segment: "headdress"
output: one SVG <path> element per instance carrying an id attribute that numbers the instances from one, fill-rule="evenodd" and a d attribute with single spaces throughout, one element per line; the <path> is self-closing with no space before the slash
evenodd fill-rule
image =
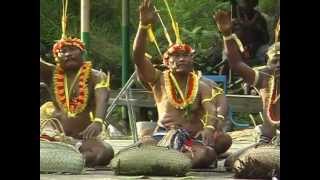
<path id="1" fill-rule="evenodd" d="M 175 34 L 176 40 L 176 41 L 174 44 L 172 41 L 167 30 L 158 11 L 155 6 L 154 8 L 157 14 L 163 28 L 165 36 L 169 44 L 169 46 L 167 50 L 162 54 L 159 47 L 155 37 L 151 28 L 148 29 L 148 37 L 150 41 L 154 43 L 159 53 L 163 60 L 163 62 L 166 66 L 168 63 L 169 55 L 173 54 L 174 53 L 179 52 L 194 53 L 195 51 L 191 46 L 182 42 L 180 35 L 178 23 L 175 21 L 173 17 L 168 3 L 167 0 L 163 0 L 165 4 L 169 14 L 171 21 L 172 28 Z"/>
<path id="2" fill-rule="evenodd" d="M 53 56 L 56 57 L 59 52 L 63 47 L 68 45 L 77 47 L 82 51 L 86 50 L 85 49 L 85 46 L 83 42 L 80 39 L 76 38 L 72 38 L 67 36 L 67 16 L 68 0 L 62 0 L 63 9 L 62 12 L 62 19 L 61 23 L 62 27 L 62 34 L 61 39 L 56 42 L 53 46 L 52 53 L 53 51 Z"/>
<path id="3" fill-rule="evenodd" d="M 168 96 L 169 101 L 173 107 L 185 111 L 185 117 L 190 120 L 191 114 L 192 105 L 195 100 L 198 93 L 199 85 L 199 80 L 201 76 L 199 73 L 191 72 L 188 75 L 188 79 L 186 84 L 187 86 L 184 93 L 178 83 L 174 75 L 171 71 L 165 71 L 164 73 L 165 89 Z M 165 53 L 162 55 L 155 37 L 150 26 L 148 29 L 148 40 L 154 43 L 159 53 L 162 58 L 165 65 L 168 65 L 168 60 L 170 55 L 174 53 L 181 52 L 190 54 L 194 53 L 194 49 L 190 45 L 186 44 L 181 41 L 178 23 L 174 19 L 171 13 L 170 7 L 167 2 L 167 0 L 163 0 L 165 4 L 171 19 L 172 28 L 175 34 L 176 39 L 175 43 L 173 43 L 165 26 L 156 7 L 154 8 L 158 16 L 163 28 L 165 36 L 169 44 L 169 46 Z"/>
<path id="4" fill-rule="evenodd" d="M 68 79 L 64 68 L 62 68 L 60 64 L 57 64 L 54 73 L 53 79 L 54 89 L 54 93 L 56 101 L 61 110 L 67 113 L 68 118 L 70 117 L 74 117 L 85 110 L 87 107 L 89 92 L 88 81 L 90 77 L 92 67 L 91 62 L 85 62 L 79 69 L 70 86 L 68 84 Z M 86 50 L 84 44 L 80 39 L 68 37 L 66 33 L 67 25 L 67 14 L 68 0 L 62 0 L 63 7 L 62 14 L 62 34 L 61 39 L 56 42 L 53 47 L 52 52 L 56 59 L 58 54 L 64 46 L 73 46 L 78 47 L 82 51 Z M 77 81 L 78 87 L 78 91 L 77 95 L 70 96 L 71 92 L 72 93 L 76 83 Z"/>

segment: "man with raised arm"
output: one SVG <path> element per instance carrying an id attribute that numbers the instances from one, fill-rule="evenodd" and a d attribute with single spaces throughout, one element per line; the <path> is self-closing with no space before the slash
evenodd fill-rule
<path id="1" fill-rule="evenodd" d="M 280 124 L 280 41 L 278 37 L 280 33 L 280 24 L 278 24 L 276 31 L 276 42 L 271 46 L 269 48 L 266 55 L 267 55 L 268 61 L 266 66 L 261 67 L 254 69 L 245 64 L 240 53 L 239 48 L 241 46 L 238 42 L 238 36 L 232 33 L 232 24 L 230 14 L 230 12 L 220 11 L 213 17 L 216 23 L 223 36 L 225 48 L 227 52 L 228 60 L 230 66 L 233 71 L 241 76 L 248 83 L 252 85 L 258 89 L 260 93 L 262 99 L 263 105 L 263 113 L 264 121 L 261 129 L 261 133 L 260 142 L 265 143 L 269 143 L 276 134 L 276 125 Z"/>
<path id="2" fill-rule="evenodd" d="M 226 152 L 231 145 L 232 141 L 230 137 L 222 132 L 219 123 L 224 120 L 224 116 L 217 113 L 217 109 L 214 102 L 216 97 L 222 93 L 221 89 L 213 86 L 202 78 L 200 73 L 195 72 L 193 68 L 193 57 L 194 50 L 189 45 L 177 42 L 171 45 L 163 55 L 163 63 L 169 69 L 162 72 L 154 68 L 151 62 L 146 59 L 145 56 L 147 41 L 147 30 L 153 25 L 156 15 L 152 6 L 150 0 L 144 0 L 140 7 L 140 22 L 138 31 L 136 35 L 133 50 L 133 60 L 137 68 L 139 79 L 149 86 L 153 93 L 158 112 L 158 125 L 153 135 L 154 138 L 158 141 L 158 145 L 165 145 L 185 153 L 190 157 L 194 168 L 198 168 L 207 167 L 217 159 L 217 155 Z"/>

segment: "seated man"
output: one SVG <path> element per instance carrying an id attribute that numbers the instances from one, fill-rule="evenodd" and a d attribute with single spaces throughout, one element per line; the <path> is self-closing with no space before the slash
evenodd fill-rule
<path id="1" fill-rule="evenodd" d="M 258 4 L 258 0 L 238 0 L 238 3 L 234 3 L 232 7 L 233 12 L 232 13 L 231 21 L 232 25 L 232 32 L 238 36 L 244 47 L 244 52 L 242 53 L 243 61 L 247 63 L 250 67 L 251 66 L 258 63 L 251 62 L 256 59 L 260 62 L 257 64 L 261 64 L 265 62 L 264 54 L 269 42 L 269 35 L 267 25 L 267 23 L 265 19 L 259 11 L 255 10 L 255 8 Z M 226 54 L 226 49 L 223 53 L 223 58 L 227 59 Z"/>
<path id="2" fill-rule="evenodd" d="M 231 68 L 234 72 L 238 74 L 248 83 L 252 85 L 258 89 L 263 103 L 263 110 L 264 120 L 261 131 L 262 135 L 261 134 L 260 142 L 266 143 L 270 143 L 272 139 L 276 134 L 276 125 L 280 125 L 280 41 L 276 42 L 269 48 L 267 53 L 268 59 L 267 65 L 257 69 L 253 69 L 244 63 L 236 42 L 237 36 L 234 34 L 232 34 L 232 24 L 229 12 L 219 11 L 214 17 L 215 20 L 219 29 L 223 35 L 224 42 L 228 57 L 228 61 Z M 280 30 L 280 23 L 276 30 L 276 41 L 279 40 Z"/>
<path id="3" fill-rule="evenodd" d="M 92 166 L 105 165 L 113 158 L 114 154 L 112 147 L 102 141 L 97 139 L 103 128 L 103 120 L 109 95 L 109 81 L 105 73 L 92 69 L 90 62 L 85 62 L 82 57 L 85 48 L 83 43 L 78 38 L 62 38 L 53 46 L 53 54 L 57 64 L 55 65 L 44 62 L 40 57 L 40 74 L 41 80 L 54 92 L 50 92 L 52 96 L 52 104 L 53 108 L 48 117 L 42 117 L 42 119 L 47 118 L 54 118 L 58 119 L 62 126 L 66 136 L 69 136 L 80 141 L 76 144 L 79 146 L 79 151 L 83 154 L 86 161 L 86 165 L 92 167 Z M 46 138 L 50 140 L 54 140 L 56 139 L 44 135 L 42 138 Z M 51 106 L 46 103 L 45 106 Z"/>
<path id="4" fill-rule="evenodd" d="M 214 102 L 215 96 L 221 93 L 218 89 L 214 88 L 206 81 L 202 79 L 200 73 L 194 73 L 192 56 L 194 51 L 189 45 L 176 43 L 169 47 L 163 56 L 163 60 L 164 64 L 169 70 L 162 72 L 154 68 L 152 64 L 145 58 L 145 54 L 147 35 L 147 30 L 153 22 L 156 16 L 153 8 L 149 0 L 145 0 L 140 7 L 140 23 L 133 47 L 133 62 L 135 63 L 140 80 L 149 85 L 152 90 L 157 107 L 158 113 L 158 125 L 155 130 L 153 137 L 158 141 L 158 145 L 165 145 L 185 153 L 192 160 L 193 168 L 201 168 L 210 166 L 217 159 L 217 155 L 226 152 L 231 145 L 231 137 L 223 133 L 219 127 L 219 123 L 224 118 L 217 115 L 217 109 Z"/>
<path id="5" fill-rule="evenodd" d="M 232 25 L 232 32 L 238 36 L 243 45 L 244 50 L 241 54 L 244 62 L 251 67 L 256 65 L 260 65 L 265 63 L 265 53 L 268 47 L 269 40 L 269 36 L 266 19 L 262 15 L 262 14 L 254 8 L 258 5 L 258 0 L 236 0 L 232 6 L 232 15 L 231 19 Z M 229 76 L 229 65 L 225 63 L 220 69 L 219 73 L 224 75 Z M 245 82 L 243 85 L 244 94 L 249 94 L 250 87 Z M 228 57 L 226 54 L 226 49 L 224 48 L 222 55 L 222 61 L 226 62 Z"/>

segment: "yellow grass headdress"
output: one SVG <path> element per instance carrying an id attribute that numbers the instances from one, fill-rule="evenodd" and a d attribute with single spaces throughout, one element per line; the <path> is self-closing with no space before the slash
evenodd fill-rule
<path id="1" fill-rule="evenodd" d="M 61 22 L 62 30 L 62 34 L 61 39 L 56 42 L 53 46 L 52 52 L 53 52 L 54 57 L 57 57 L 57 55 L 63 47 L 68 45 L 77 47 L 82 51 L 86 50 L 85 49 L 85 46 L 83 42 L 80 39 L 76 38 L 72 38 L 67 36 L 67 16 L 68 0 L 62 0 L 62 18 Z"/>
<path id="2" fill-rule="evenodd" d="M 148 29 L 148 37 L 150 41 L 154 43 L 158 51 L 158 52 L 163 59 L 163 63 L 166 65 L 168 63 L 169 55 L 173 53 L 178 52 L 194 53 L 195 51 L 190 45 L 186 44 L 183 43 L 180 36 L 179 26 L 177 22 L 174 19 L 173 15 L 172 15 L 170 7 L 167 1 L 168 0 L 163 0 L 168 11 L 171 21 L 172 28 L 174 32 L 176 39 L 175 43 L 173 43 L 167 30 L 158 11 L 155 6 L 154 8 L 157 14 L 163 28 L 165 36 L 169 44 L 169 46 L 165 53 L 163 55 L 161 52 L 155 37 L 151 28 Z"/>

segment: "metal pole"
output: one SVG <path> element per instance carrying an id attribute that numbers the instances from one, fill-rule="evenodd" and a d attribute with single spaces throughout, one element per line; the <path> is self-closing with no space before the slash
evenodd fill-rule
<path id="1" fill-rule="evenodd" d="M 134 79 L 136 75 L 136 72 L 134 72 L 131 76 L 129 80 L 127 82 L 122 88 L 111 104 L 107 110 L 107 113 L 105 119 L 108 123 L 110 121 L 108 121 L 111 116 L 111 114 L 115 107 L 117 102 L 124 93 L 126 93 L 131 86 L 134 82 Z"/>
<path id="2" fill-rule="evenodd" d="M 86 47 L 86 50 L 84 54 L 84 59 L 87 59 L 88 57 L 88 49 L 90 44 L 89 43 L 89 37 L 90 25 L 89 27 L 90 21 L 90 0 L 81 0 L 81 39 L 84 43 Z"/>
<path id="3" fill-rule="evenodd" d="M 129 47 L 130 49 L 129 38 L 129 26 L 128 28 L 129 20 L 129 0 L 122 0 L 122 85 L 123 87 L 126 83 L 128 79 L 128 72 L 129 56 L 130 52 Z M 122 119 L 127 119 L 127 112 L 125 108 L 126 107 L 123 107 L 122 112 Z"/>

